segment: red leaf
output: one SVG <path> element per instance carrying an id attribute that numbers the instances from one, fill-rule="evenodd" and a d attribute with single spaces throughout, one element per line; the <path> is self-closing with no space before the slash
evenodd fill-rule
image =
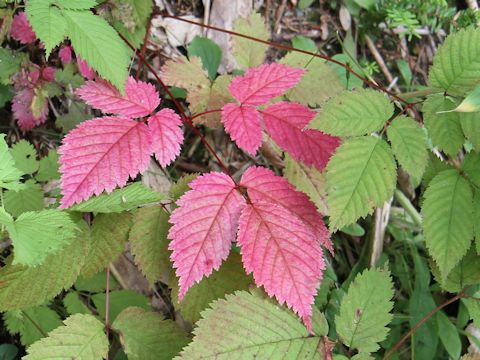
<path id="1" fill-rule="evenodd" d="M 81 75 L 89 80 L 90 80 L 94 78 L 96 74 L 95 70 L 89 67 L 88 63 L 79 56 L 77 54 L 76 58 L 80 73 L 83 74 Z"/>
<path id="2" fill-rule="evenodd" d="M 35 96 L 35 90 L 32 88 L 25 88 L 17 92 L 12 101 L 12 107 L 13 115 L 19 126 L 24 132 L 44 123 L 46 120 L 48 113 L 48 102 L 46 101 L 43 103 L 39 117 L 35 117 L 32 112 L 32 108 L 33 100 Z"/>
<path id="3" fill-rule="evenodd" d="M 59 57 L 64 65 L 68 64 L 71 62 L 72 58 L 72 51 L 71 47 L 67 45 L 63 45 L 59 51 Z"/>
<path id="4" fill-rule="evenodd" d="M 23 44 L 29 44 L 35 42 L 36 36 L 32 28 L 29 23 L 27 18 L 25 12 L 20 12 L 12 18 L 13 19 L 10 30 L 10 35 L 16 40 Z"/>
<path id="5" fill-rule="evenodd" d="M 241 104 L 254 105 L 261 105 L 273 98 L 281 95 L 287 90 L 297 84 L 306 70 L 300 69 L 277 63 L 271 64 L 265 64 L 258 67 L 249 69 L 243 76 L 238 76 L 233 79 L 229 87 L 231 93 Z"/>
<path id="6" fill-rule="evenodd" d="M 275 175 L 271 170 L 261 167 L 252 166 L 243 174 L 240 185 L 247 188 L 248 196 L 252 203 L 262 202 L 276 204 L 282 206 L 296 216 L 310 228 L 312 233 L 319 244 L 325 246 L 329 251 L 333 253 L 333 248 L 329 233 L 316 207 L 310 200 L 307 195 L 302 192 L 297 191 L 285 178 Z"/>
<path id="7" fill-rule="evenodd" d="M 137 81 L 133 78 L 129 77 L 126 84 L 125 91 L 125 96 L 122 96 L 116 88 L 104 80 L 89 81 L 77 90 L 76 94 L 82 98 L 86 103 L 100 110 L 105 113 L 116 114 L 129 117 L 141 117 L 146 116 L 153 112 L 160 102 L 158 93 L 153 85 L 145 82 Z"/>
<path id="8" fill-rule="evenodd" d="M 94 194 L 98 195 L 103 191 L 111 192 L 117 186 L 123 187 L 126 183 L 129 177 L 134 177 L 147 168 L 149 164 L 151 151 L 151 141 L 148 127 L 142 122 L 120 117 L 102 117 L 83 122 L 63 139 L 63 143 L 59 149 L 60 157 L 61 186 L 63 196 L 60 207 L 64 208 L 87 199 Z"/>
<path id="9" fill-rule="evenodd" d="M 252 106 L 238 105 L 232 103 L 228 103 L 222 109 L 222 121 L 226 131 L 236 143 L 241 148 L 253 155 L 261 145 L 262 141 L 262 132 L 259 112 Z"/>
<path id="10" fill-rule="evenodd" d="M 222 261 L 226 259 L 236 235 L 240 213 L 245 204 L 244 199 L 235 188 L 235 183 L 225 174 L 214 172 L 201 176 L 189 184 L 191 189 L 177 201 L 178 208 L 171 214 L 170 221 L 173 225 L 169 232 L 169 237 L 172 241 L 168 248 L 173 251 L 171 258 L 174 263 L 180 286 L 179 299 L 183 298 L 187 290 L 196 282 L 200 281 L 202 277 L 210 275 L 214 269 L 218 269 Z"/>
<path id="11" fill-rule="evenodd" d="M 152 149 L 157 159 L 162 167 L 165 167 L 171 163 L 180 153 L 180 148 L 184 138 L 181 126 L 182 124 L 181 118 L 171 109 L 163 109 L 148 119 L 148 125 L 151 133 L 152 143 Z"/>
<path id="12" fill-rule="evenodd" d="M 269 296 L 275 296 L 281 304 L 285 303 L 301 316 L 308 329 L 312 332 L 311 320 L 314 297 L 322 277 L 322 272 L 325 267 L 322 250 L 315 240 L 310 227 L 307 226 L 283 206 L 265 202 L 257 202 L 248 205 L 242 212 L 237 243 L 241 248 L 242 257 L 246 273 L 253 273 L 256 284 L 264 287 Z"/>
<path id="13" fill-rule="evenodd" d="M 321 171 L 324 168 L 340 143 L 340 139 L 323 133 L 319 130 L 309 129 L 304 129 L 316 114 L 303 104 L 293 103 L 281 102 L 270 106 L 262 111 L 266 129 L 274 141 L 297 161 L 301 161 L 309 166 L 314 166 Z"/>

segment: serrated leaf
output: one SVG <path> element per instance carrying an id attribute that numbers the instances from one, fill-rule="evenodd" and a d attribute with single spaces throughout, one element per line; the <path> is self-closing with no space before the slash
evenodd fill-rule
<path id="1" fill-rule="evenodd" d="M 152 287 L 156 281 L 160 280 L 164 274 L 170 267 L 170 254 L 168 250 L 168 240 L 167 236 L 170 226 L 169 221 L 169 215 L 161 205 L 147 207 L 141 208 L 135 213 L 132 227 L 130 231 L 131 251 L 134 256 L 135 262 L 145 276 Z"/>
<path id="2" fill-rule="evenodd" d="M 387 130 L 387 136 L 392 146 L 392 150 L 399 163 L 406 172 L 415 179 L 420 179 L 422 176 L 427 164 L 428 157 L 426 135 L 422 128 L 412 119 L 404 116 L 400 116 L 393 120 Z"/>
<path id="3" fill-rule="evenodd" d="M 16 40 L 23 44 L 29 44 L 35 42 L 36 36 L 32 29 L 30 24 L 27 19 L 26 13 L 22 11 L 14 16 L 11 24 L 11 28 L 10 35 Z"/>
<path id="4" fill-rule="evenodd" d="M 460 113 L 458 114 L 460 121 L 464 136 L 470 141 L 477 152 L 480 151 L 480 113 Z"/>
<path id="5" fill-rule="evenodd" d="M 480 111 L 480 86 L 478 85 L 470 92 L 469 92 L 459 105 L 453 110 L 456 112 L 463 112 L 467 113 L 478 112 Z"/>
<path id="6" fill-rule="evenodd" d="M 68 314 L 72 315 L 77 314 L 91 314 L 90 310 L 85 303 L 80 299 L 80 295 L 76 292 L 75 291 L 71 291 L 63 298 L 63 303 L 68 313 Z"/>
<path id="7" fill-rule="evenodd" d="M 125 245 L 128 240 L 128 234 L 130 229 L 132 217 L 127 211 L 122 213 L 100 214 L 95 217 L 93 222 L 90 237 L 90 243 L 89 252 L 85 260 L 85 263 L 82 269 L 82 275 L 88 278 L 94 275 L 108 266 L 110 262 L 115 261 L 118 256 L 125 250 Z"/>
<path id="8" fill-rule="evenodd" d="M 438 328 L 438 333 L 442 343 L 452 359 L 456 359 L 460 358 L 462 348 L 462 344 L 460 338 L 459 333 L 456 327 L 442 311 L 437 313 L 436 317 Z"/>
<path id="9" fill-rule="evenodd" d="M 147 311 L 150 310 L 150 306 L 148 304 L 148 298 L 143 295 L 131 290 L 120 290 L 110 292 L 109 299 L 109 319 L 113 322 L 121 312 L 128 308 L 132 306 L 141 308 Z M 106 318 L 106 293 L 100 293 L 94 295 L 91 297 L 99 314 L 102 318 Z"/>
<path id="10" fill-rule="evenodd" d="M 40 210 L 44 208 L 43 195 L 43 191 L 40 186 L 33 181 L 30 180 L 25 183 L 25 187 L 16 191 L 12 190 L 6 191 L 4 195 L 4 204 L 5 210 L 15 217 L 19 216 L 23 213 L 29 211 L 36 211 Z"/>
<path id="11" fill-rule="evenodd" d="M 312 121 L 309 127 L 320 130 L 328 134 L 339 136 L 355 136 L 368 134 L 381 129 L 389 118 L 393 115 L 394 108 L 391 102 L 381 93 L 377 91 L 369 89 L 361 89 L 354 91 L 345 91 L 329 100 L 322 108 L 318 114 Z"/>
<path id="12" fill-rule="evenodd" d="M 0 187 L 6 188 L 10 188 L 19 182 L 24 173 L 17 168 L 13 158 L 9 151 L 7 143 L 5 141 L 5 134 L 0 134 Z"/>
<path id="13" fill-rule="evenodd" d="M 108 348 L 108 340 L 104 332 L 105 325 L 91 315 L 77 314 L 71 316 L 64 321 L 64 325 L 57 328 L 49 333 L 47 338 L 38 341 L 27 349 L 28 354 L 21 359 L 28 360 L 63 359 L 94 360 L 99 360 L 103 359 L 107 356 Z"/>
<path id="14" fill-rule="evenodd" d="M 227 258 L 232 243 L 235 239 L 240 213 L 245 203 L 244 199 L 239 193 L 233 180 L 226 175 L 221 173 L 213 172 L 200 176 L 189 184 L 191 190 L 186 193 L 176 202 L 179 207 L 171 214 L 170 221 L 173 225 L 170 229 L 168 236 L 172 241 L 168 247 L 172 252 L 171 259 L 176 269 L 176 274 L 180 278 L 179 283 L 180 288 L 179 295 L 180 301 L 185 295 L 187 290 L 194 284 L 220 267 L 221 262 Z"/>
<path id="15" fill-rule="evenodd" d="M 429 81 L 431 86 L 440 88 L 452 95 L 463 95 L 471 90 L 478 84 L 479 80 L 477 74 L 480 69 L 480 62 L 479 58 L 480 50 L 480 30 L 472 27 L 466 29 L 462 29 L 446 38 L 445 42 L 440 46 L 433 60 L 433 64 L 429 70 Z"/>
<path id="16" fill-rule="evenodd" d="M 209 79 L 213 81 L 216 77 L 217 71 L 222 59 L 222 50 L 216 43 L 211 40 L 207 38 L 196 36 L 190 43 L 187 48 L 189 58 L 196 56 L 201 58 L 203 66 L 208 73 Z"/>
<path id="17" fill-rule="evenodd" d="M 195 173 L 193 174 L 185 175 L 178 179 L 176 183 L 172 184 L 172 185 L 169 191 L 169 196 L 175 201 L 177 201 L 183 194 L 191 189 L 189 185 L 194 180 L 200 175 Z"/>
<path id="18" fill-rule="evenodd" d="M 87 112 L 87 106 L 82 103 L 73 101 L 70 107 L 68 112 L 56 118 L 55 126 L 62 129 L 63 133 L 67 133 L 72 130 L 76 127 L 81 123 L 85 121 L 93 118 L 93 116 Z"/>
<path id="19" fill-rule="evenodd" d="M 80 270 L 84 263 L 88 247 L 86 232 L 86 225 L 83 221 L 82 233 L 67 245 L 61 252 L 48 255 L 42 264 L 33 268 L 20 265 L 13 265 L 10 263 L 0 269 L 0 311 L 19 309 L 41 304 L 57 295 L 64 289 L 68 289 L 74 282 L 79 274 Z"/>
<path id="20" fill-rule="evenodd" d="M 233 141 L 241 148 L 252 155 L 255 155 L 262 142 L 262 132 L 260 114 L 253 106 L 245 105 L 239 105 L 232 103 L 228 103 L 222 109 L 222 123 L 224 124 L 225 130 L 230 136 Z"/>
<path id="21" fill-rule="evenodd" d="M 268 295 L 277 298 L 280 304 L 285 303 L 301 317 L 308 330 L 312 333 L 312 325 L 311 321 L 314 298 L 322 277 L 322 273 L 325 267 L 322 250 L 311 229 L 291 212 L 282 206 L 263 201 L 258 201 L 247 205 L 240 216 L 239 229 L 237 243 L 241 248 L 242 259 L 247 274 L 253 273 L 256 285 L 264 287 Z"/>
<path id="22" fill-rule="evenodd" d="M 68 30 L 68 35 L 74 48 L 76 53 L 100 74 L 104 78 L 108 80 L 122 92 L 125 87 L 125 83 L 127 79 L 127 70 L 130 59 L 129 52 L 121 39 L 113 28 L 102 18 L 93 14 L 89 11 L 77 11 L 63 9 L 62 13 L 67 22 Z"/>
<path id="23" fill-rule="evenodd" d="M 205 89 L 210 87 L 210 83 L 207 72 L 203 68 L 201 59 L 198 57 L 194 57 L 190 59 L 183 57 L 179 57 L 178 59 L 167 61 L 161 70 L 162 78 L 168 86 L 174 86 L 186 89 L 188 91 L 192 91 L 196 87 Z"/>
<path id="24" fill-rule="evenodd" d="M 455 170 L 446 170 L 439 173 L 431 182 L 424 195 L 425 199 L 422 208 L 424 234 L 426 245 L 430 254 L 435 261 L 439 268 L 442 278 L 446 278 L 455 265 L 463 258 L 469 248 L 474 235 L 473 230 L 473 195 L 469 183 Z"/>
<path id="25" fill-rule="evenodd" d="M 478 189 L 480 188 L 480 154 L 473 151 L 465 155 L 461 168 L 466 177 L 471 183 L 475 187 Z"/>
<path id="26" fill-rule="evenodd" d="M 336 329 L 342 342 L 351 348 L 357 349 L 361 352 L 376 352 L 380 347 L 378 343 L 384 340 L 387 336 L 390 329 L 386 327 L 394 317 L 390 312 L 394 306 L 391 300 L 394 294 L 392 280 L 389 272 L 376 269 L 369 269 L 357 276 L 350 286 L 340 305 L 340 312 L 335 318 Z"/>
<path id="27" fill-rule="evenodd" d="M 63 8 L 75 10 L 85 10 L 90 9 L 96 6 L 98 1 L 94 0 L 60 0 L 60 3 L 62 7 Z"/>
<path id="28" fill-rule="evenodd" d="M 81 99 L 91 106 L 101 110 L 103 113 L 121 115 L 127 117 L 143 117 L 152 113 L 160 103 L 159 94 L 152 84 L 136 80 L 131 76 L 127 78 L 125 86 L 125 95 L 120 94 L 120 92 L 108 82 L 103 80 L 89 81 L 75 92 Z"/>
<path id="29" fill-rule="evenodd" d="M 449 98 L 442 95 L 432 95 L 427 97 L 423 105 L 422 109 L 424 116 L 424 124 L 428 131 L 433 143 L 433 145 L 444 151 L 448 155 L 455 156 L 463 145 L 464 141 L 464 138 L 460 121 L 460 117 L 458 113 L 450 112 L 455 106 L 455 103 Z"/>
<path id="30" fill-rule="evenodd" d="M 265 57 L 268 46 L 259 42 L 255 42 L 245 38 L 234 36 L 232 39 L 232 53 L 240 68 L 246 69 L 260 65 L 264 62 Z M 258 13 L 253 12 L 251 15 L 246 18 L 240 18 L 235 21 L 233 31 L 245 35 L 254 37 L 263 40 L 268 40 L 270 36 L 270 32 L 269 32 L 262 16 Z"/>
<path id="31" fill-rule="evenodd" d="M 285 158 L 285 164 L 284 175 L 292 185 L 293 185 L 300 191 L 306 193 L 322 214 L 328 215 L 328 209 L 326 204 L 327 200 L 326 187 L 326 176 L 325 172 L 319 172 L 317 169 L 306 166 L 299 162 L 295 161 L 287 154 Z"/>
<path id="32" fill-rule="evenodd" d="M 474 230 L 475 242 L 476 248 L 478 253 L 480 253 L 480 193 L 478 190 L 474 191 L 474 196 L 473 200 L 474 204 L 474 211 L 473 215 L 474 219 Z"/>
<path id="33" fill-rule="evenodd" d="M 314 129 L 304 129 L 316 114 L 303 104 L 284 102 L 279 102 L 268 107 L 261 112 L 263 116 L 266 129 L 271 138 L 283 149 L 289 153 L 295 160 L 300 161 L 309 166 L 313 166 L 319 170 L 324 168 L 337 147 L 340 143 L 340 139 L 323 133 Z"/>
<path id="34" fill-rule="evenodd" d="M 58 179 L 60 178 L 59 167 L 58 159 L 59 159 L 58 153 L 56 149 L 51 149 L 46 156 L 40 159 L 38 172 L 35 177 L 37 181 L 48 181 Z"/>
<path id="35" fill-rule="evenodd" d="M 279 61 L 282 63 L 299 68 L 303 68 L 307 71 L 298 84 L 286 93 L 286 97 L 292 101 L 296 101 L 314 107 L 323 104 L 328 99 L 341 92 L 344 88 L 341 83 L 338 75 L 332 67 L 325 62 L 325 60 L 316 58 L 309 55 L 296 52 L 291 52 Z M 317 50 L 315 46 L 314 52 Z"/>
<path id="36" fill-rule="evenodd" d="M 198 283 L 193 285 L 186 294 L 182 301 L 178 302 L 178 297 L 179 289 L 177 279 L 172 280 L 172 297 L 175 302 L 175 308 L 179 310 L 183 318 L 193 323 L 197 322 L 201 318 L 200 313 L 213 301 L 220 298 L 224 298 L 226 294 L 230 294 L 237 290 L 247 290 L 249 285 L 253 283 L 253 279 L 246 275 L 242 265 L 242 261 L 240 255 L 232 251 L 227 260 L 223 262 L 219 270 L 213 272 L 211 276 L 204 278 Z"/>
<path id="37" fill-rule="evenodd" d="M 21 62 L 21 57 L 17 55 L 10 50 L 2 47 L 0 50 L 0 81 L 2 84 L 6 84 L 10 83 L 10 77 L 19 71 Z"/>
<path id="38" fill-rule="evenodd" d="M 121 189 L 114 190 L 111 194 L 103 193 L 101 195 L 93 197 L 86 201 L 69 208 L 69 210 L 84 212 L 109 213 L 118 213 L 123 211 L 130 210 L 142 205 L 159 202 L 159 201 L 167 199 L 167 196 L 151 190 L 145 186 L 140 182 L 135 182 Z"/>
<path id="39" fill-rule="evenodd" d="M 62 176 L 61 180 L 63 196 L 60 207 L 65 208 L 89 198 L 93 195 L 98 195 L 105 190 L 110 193 L 117 186 L 124 187 L 130 177 L 134 177 L 148 167 L 150 161 L 151 147 L 151 141 L 149 129 L 144 123 L 122 117 L 105 117 L 89 120 L 82 123 L 65 137 L 59 150 Z"/>
<path id="40" fill-rule="evenodd" d="M 37 37 L 44 43 L 46 52 L 46 58 L 48 59 L 53 48 L 54 48 L 62 42 L 67 34 L 67 23 L 59 7 L 55 6 L 51 0 L 38 0 L 30 1 L 32 0 L 26 2 L 26 8 L 25 8 L 28 19 Z"/>
<path id="41" fill-rule="evenodd" d="M 396 183 L 396 164 L 388 144 L 380 138 L 366 136 L 345 141 L 337 150 L 327 166 L 327 202 L 330 213 L 330 230 L 336 230 L 357 221 L 360 217 L 364 217 L 372 212 L 374 207 L 382 206 L 393 194 Z"/>
<path id="42" fill-rule="evenodd" d="M 227 295 L 225 300 L 217 300 L 211 304 L 211 308 L 202 313 L 202 317 L 194 331 L 194 339 L 180 354 L 179 359 L 230 359 L 234 358 L 243 359 L 293 359 L 320 360 L 325 358 L 325 351 L 322 338 L 317 335 L 311 336 L 293 313 L 284 307 L 280 307 L 268 299 L 243 291 L 239 291 L 232 295 Z M 317 321 L 321 315 L 317 313 L 313 320 Z M 216 341 L 212 342 L 213 337 Z"/>
<path id="43" fill-rule="evenodd" d="M 143 309 L 135 307 L 129 307 L 120 314 L 112 325 L 112 328 L 120 334 L 120 340 L 129 360 L 168 360 L 173 358 L 190 341 L 185 332 L 176 324 L 171 320 L 164 320 L 159 314 L 152 312 L 145 312 Z"/>
<path id="44" fill-rule="evenodd" d="M 162 109 L 148 119 L 148 127 L 151 133 L 152 145 L 152 150 L 154 153 L 156 158 L 162 167 L 166 167 L 168 165 L 180 154 L 181 145 L 184 139 L 183 131 L 181 127 L 182 121 L 179 115 L 170 109 Z"/>
<path id="45" fill-rule="evenodd" d="M 68 244 L 75 236 L 76 232 L 76 228 L 75 224 L 67 213 L 54 209 L 22 213 L 13 223 L 5 225 L 12 242 L 14 249 L 14 256 L 13 265 L 19 264 L 29 266 L 36 266 L 42 264 L 48 254 L 57 252 Z"/>
<path id="46" fill-rule="evenodd" d="M 20 140 L 11 147 L 10 152 L 13 158 L 15 163 L 15 167 L 22 171 L 23 173 L 27 174 L 31 174 L 38 170 L 39 166 L 39 162 L 36 158 L 37 154 L 35 149 L 32 144 L 25 140 Z"/>

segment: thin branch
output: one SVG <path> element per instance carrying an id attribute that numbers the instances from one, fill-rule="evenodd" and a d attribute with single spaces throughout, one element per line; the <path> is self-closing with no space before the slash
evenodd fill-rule
<path id="1" fill-rule="evenodd" d="M 111 267 L 107 266 L 106 273 L 106 288 L 105 293 L 106 291 L 105 306 L 105 328 L 107 340 L 108 342 L 109 336 L 109 331 L 110 327 L 109 320 L 109 306 L 110 278 L 110 268 Z M 110 360 L 108 358 L 108 352 L 106 360 Z"/>

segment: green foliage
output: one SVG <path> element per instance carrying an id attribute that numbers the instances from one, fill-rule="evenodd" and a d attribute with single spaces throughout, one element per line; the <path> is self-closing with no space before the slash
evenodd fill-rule
<path id="1" fill-rule="evenodd" d="M 15 166 L 21 171 L 26 174 L 31 174 L 37 171 L 39 167 L 39 163 L 36 157 L 36 151 L 32 144 L 25 140 L 21 140 L 13 145 L 10 150 L 10 152 L 15 162 Z"/>
<path id="2" fill-rule="evenodd" d="M 75 314 L 64 320 L 64 325 L 57 328 L 49 333 L 47 338 L 42 339 L 33 344 L 27 349 L 28 355 L 22 358 L 26 360 L 34 360 L 58 358 L 85 360 L 100 360 L 106 357 L 108 350 L 108 340 L 104 332 L 104 325 L 94 317 L 90 315 Z"/>
<path id="3" fill-rule="evenodd" d="M 445 170 L 437 175 L 431 182 L 425 193 L 425 200 L 422 209 L 422 213 L 424 218 L 423 225 L 426 245 L 430 254 L 435 261 L 439 268 L 442 278 L 445 278 L 466 253 L 470 246 L 471 241 L 473 237 L 473 195 L 469 183 L 455 170 Z"/>
<path id="4" fill-rule="evenodd" d="M 387 327 L 393 317 L 390 312 L 393 307 L 393 303 L 391 299 L 393 295 L 392 281 L 389 272 L 375 269 L 370 269 L 357 276 L 349 288 L 347 293 L 342 301 L 339 314 L 335 319 L 336 329 L 343 343 L 351 348 L 354 348 L 361 352 L 373 352 L 379 349 L 378 343 L 385 339 L 389 331 Z"/>
<path id="5" fill-rule="evenodd" d="M 114 321 L 120 313 L 129 307 L 138 307 L 148 311 L 150 308 L 148 304 L 148 300 L 145 296 L 130 290 L 121 290 L 117 291 L 110 292 L 109 305 L 109 315 L 110 321 Z M 106 315 L 106 297 L 105 293 L 100 293 L 92 296 L 92 300 L 99 314 L 104 319 Z"/>
<path id="6" fill-rule="evenodd" d="M 25 174 L 17 168 L 13 158 L 4 139 L 5 135 L 0 133 L 0 188 L 10 189 L 17 190 L 21 188 L 19 182 L 22 177 Z"/>
<path id="7" fill-rule="evenodd" d="M 58 160 L 59 156 L 56 150 L 53 149 L 48 152 L 47 156 L 43 157 L 39 162 L 39 167 L 38 172 L 36 175 L 36 181 L 48 181 L 57 179 L 61 178 L 58 170 L 59 168 Z"/>
<path id="8" fill-rule="evenodd" d="M 21 62 L 21 57 L 14 54 L 11 50 L 4 48 L 0 48 L 0 84 L 6 85 L 10 83 L 10 77 L 19 71 L 20 66 Z"/>
<path id="9" fill-rule="evenodd" d="M 381 138 L 366 136 L 347 140 L 339 147 L 327 166 L 327 201 L 330 217 L 330 229 L 335 230 L 355 222 L 358 218 L 363 217 L 372 212 L 375 206 L 380 206 L 392 196 L 396 181 L 396 164 L 388 144 Z"/>
<path id="10" fill-rule="evenodd" d="M 320 325 L 322 321 L 322 315 L 317 312 L 312 320 L 317 324 L 315 336 L 311 336 L 296 316 L 289 310 L 276 304 L 272 300 L 264 298 L 261 295 L 240 291 L 231 295 L 227 295 L 225 300 L 217 300 L 211 304 L 211 308 L 204 311 L 194 331 L 194 340 L 180 353 L 180 358 L 185 359 L 212 358 L 221 359 L 237 358 L 246 359 L 261 358 L 308 359 L 323 359 L 323 341 L 321 337 L 328 330 Z"/>
<path id="11" fill-rule="evenodd" d="M 188 46 L 188 57 L 190 58 L 196 56 L 200 58 L 202 62 L 203 67 L 208 73 L 209 79 L 213 81 L 217 75 L 217 71 L 222 59 L 222 52 L 219 46 L 210 39 L 196 36 Z"/>
<path id="12" fill-rule="evenodd" d="M 240 37 L 233 37 L 233 45 L 232 52 L 240 68 L 248 68 L 257 66 L 263 63 L 267 48 L 265 44 L 254 42 L 248 39 Z M 247 36 L 251 36 L 263 40 L 269 40 L 270 34 L 267 28 L 264 20 L 260 14 L 256 13 L 252 13 L 249 17 L 245 19 L 241 18 L 236 20 L 234 24 L 233 31 Z"/>
<path id="13" fill-rule="evenodd" d="M 5 210 L 13 216 L 16 217 L 20 216 L 23 212 L 43 210 L 44 205 L 44 201 L 43 192 L 41 188 L 38 184 L 31 180 L 28 180 L 22 189 L 16 191 L 14 190 L 9 190 L 4 193 L 4 203 L 3 203 Z"/>
<path id="14" fill-rule="evenodd" d="M 346 91 L 328 101 L 322 108 L 319 114 L 311 122 L 310 127 L 318 129 L 326 133 L 337 136 L 355 136 L 368 134 L 381 129 L 387 120 L 392 116 L 394 108 L 390 101 L 380 92 L 372 90 L 359 90 L 354 92 Z"/>
<path id="15" fill-rule="evenodd" d="M 136 307 L 129 307 L 120 314 L 112 325 L 113 329 L 119 333 L 122 344 L 129 360 L 153 360 L 172 359 L 184 346 L 188 344 L 189 340 L 185 332 L 181 329 L 171 320 L 163 320 L 161 316 L 152 312 L 146 312 L 144 309 Z"/>

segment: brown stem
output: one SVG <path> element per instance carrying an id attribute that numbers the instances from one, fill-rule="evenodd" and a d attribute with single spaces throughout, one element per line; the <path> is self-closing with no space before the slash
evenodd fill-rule
<path id="1" fill-rule="evenodd" d="M 147 46 L 147 42 L 150 32 L 151 28 L 151 24 L 153 16 L 154 15 L 151 15 L 148 20 L 148 21 L 144 37 L 141 50 L 140 53 L 142 56 L 143 57 L 145 56 L 146 46 Z M 138 66 L 136 74 L 136 79 L 138 82 L 141 73 L 142 67 L 141 68 L 142 63 L 141 61 L 138 65 Z"/>
<path id="2" fill-rule="evenodd" d="M 213 110 L 208 110 L 197 114 L 189 118 L 193 121 L 196 118 L 212 113 L 219 112 L 223 111 L 220 109 L 211 109 Z"/>

